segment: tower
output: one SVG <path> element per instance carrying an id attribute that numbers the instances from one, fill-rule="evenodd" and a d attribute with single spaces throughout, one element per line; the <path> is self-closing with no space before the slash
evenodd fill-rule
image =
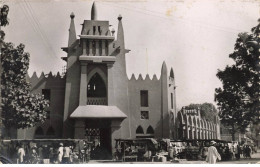
<path id="1" fill-rule="evenodd" d="M 127 131 L 126 121 L 124 121 L 127 117 L 127 80 L 125 62 L 125 54 L 127 51 L 124 45 L 124 37 L 122 23 L 122 16 L 118 16 L 118 30 L 117 39 L 115 39 L 114 30 L 109 30 L 109 21 L 100 21 L 97 17 L 97 9 L 94 1 L 91 11 L 91 20 L 84 20 L 81 32 L 77 40 L 74 23 L 75 14 L 71 13 L 71 22 L 69 32 L 69 36 L 68 47 L 62 49 L 67 52 L 67 65 L 66 84 L 63 125 L 63 138 L 75 138 L 92 140 L 95 131 L 99 136 L 100 143 L 102 148 L 111 154 L 111 149 L 114 148 L 114 138 L 121 138 L 121 131 Z"/>

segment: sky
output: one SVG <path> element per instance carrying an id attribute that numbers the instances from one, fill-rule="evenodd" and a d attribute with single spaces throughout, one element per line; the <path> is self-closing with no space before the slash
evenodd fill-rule
<path id="1" fill-rule="evenodd" d="M 171 67 L 174 71 L 176 87 L 177 108 L 194 103 L 202 103 L 207 102 L 215 104 L 214 99 L 215 88 L 221 87 L 221 82 L 216 76 L 218 69 L 222 70 L 228 65 L 234 63 L 228 56 L 233 52 L 236 39 L 240 32 L 250 32 L 251 28 L 257 25 L 257 21 L 260 15 L 260 0 L 214 0 L 210 1 L 204 0 L 139 0 L 97 0 L 96 3 L 98 16 L 98 20 L 108 20 L 117 33 L 118 22 L 117 17 L 121 13 L 124 30 L 126 48 L 131 50 L 126 56 L 127 75 L 130 78 L 133 73 L 136 76 L 149 74 L 151 79 L 155 73 L 159 79 L 163 61 L 165 61 L 169 72 Z M 6 33 L 5 42 L 13 42 L 16 46 L 20 43 L 26 44 L 25 51 L 30 53 L 30 59 L 29 76 L 36 70 L 38 77 L 41 72 L 47 73 L 51 72 L 55 74 L 62 71 L 62 67 L 67 64 L 60 58 L 68 55 L 60 49 L 68 45 L 68 31 L 70 23 L 70 14 L 74 11 L 75 17 L 76 34 L 80 36 L 82 20 L 90 20 L 92 0 L 0 0 L 10 6 L 9 17 L 10 24 L 6 27 L 2 28 Z"/>

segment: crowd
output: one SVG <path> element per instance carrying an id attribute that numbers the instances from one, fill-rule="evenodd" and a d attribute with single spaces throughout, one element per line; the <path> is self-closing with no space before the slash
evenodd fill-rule
<path id="1" fill-rule="evenodd" d="M 34 144 L 29 143 L 27 144 L 17 143 L 17 145 L 15 148 L 16 151 L 11 154 L 17 154 L 15 155 L 11 156 L 18 160 L 18 163 L 34 164 L 45 163 L 61 164 L 78 163 L 85 163 L 89 161 L 92 152 L 94 156 L 99 146 L 95 146 L 91 144 L 87 143 L 82 140 L 74 143 L 68 142 L 63 144 L 61 141 L 58 145 L 52 144 L 40 144 L 32 143 Z"/>
<path id="2" fill-rule="evenodd" d="M 122 145 L 120 149 L 116 149 L 114 157 L 118 160 L 122 159 L 122 155 L 133 157 L 133 155 L 136 155 L 138 161 L 153 161 L 162 157 L 166 156 L 168 160 L 175 161 L 180 158 L 182 159 L 181 154 L 186 155 L 183 157 L 188 159 L 187 155 L 191 155 L 194 153 L 195 160 L 206 160 L 209 162 L 214 162 L 218 159 L 225 160 L 239 160 L 241 157 L 246 158 L 251 158 L 251 155 L 256 152 L 256 146 L 246 144 L 236 143 L 218 143 L 211 141 L 210 143 L 202 142 L 186 143 L 182 150 L 179 145 L 175 145 L 174 143 L 166 142 L 161 144 L 158 150 L 156 149 L 152 149 L 146 146 L 142 145 Z M 83 140 L 78 141 L 62 142 L 41 143 L 25 142 L 21 142 L 11 143 L 5 148 L 0 148 L 3 149 L 9 150 L 10 154 L 5 156 L 10 157 L 14 160 L 17 159 L 17 163 L 36 164 L 42 163 L 65 164 L 74 163 L 72 164 L 81 163 L 85 163 L 92 159 L 100 159 L 105 158 L 100 155 L 105 155 L 105 151 L 101 148 L 99 143 L 88 143 Z M 209 155 L 214 155 L 216 158 L 209 158 Z M 138 157 L 142 157 L 141 159 Z"/>

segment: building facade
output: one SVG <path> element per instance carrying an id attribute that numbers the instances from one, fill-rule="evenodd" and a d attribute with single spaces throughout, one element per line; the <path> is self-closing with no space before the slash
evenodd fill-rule
<path id="1" fill-rule="evenodd" d="M 185 107 L 184 107 L 178 112 L 177 117 L 177 138 L 180 139 L 219 139 L 221 138 L 220 133 L 220 121 L 217 115 L 214 117 L 214 121 L 208 121 L 205 119 L 201 117 L 200 109 L 185 109 Z"/>
<path id="2" fill-rule="evenodd" d="M 102 21 L 97 19 L 97 10 L 94 2 L 91 11 L 91 20 L 84 20 L 79 38 L 77 38 L 74 22 L 74 13 L 70 15 L 71 21 L 69 31 L 69 35 L 68 46 L 61 49 L 67 53 L 68 56 L 61 58 L 67 62 L 66 73 L 64 76 L 51 74 L 44 75 L 43 72 L 39 78 L 35 73 L 28 79 L 32 86 L 31 93 L 42 93 L 44 97 L 50 100 L 50 106 L 47 110 L 49 115 L 47 121 L 37 127 L 24 130 L 18 130 L 17 137 L 21 139 L 44 138 L 69 138 L 95 140 L 99 141 L 101 147 L 111 152 L 115 147 L 115 139 L 120 138 L 142 138 L 146 137 L 163 138 L 177 138 L 176 123 L 177 114 L 176 109 L 175 81 L 173 69 L 168 70 L 165 61 L 162 65 L 160 79 L 155 74 L 151 79 L 148 74 L 143 78 L 140 74 L 137 79 L 133 74 L 129 80 L 126 71 L 126 61 L 125 57 L 129 50 L 125 48 L 122 16 L 118 15 L 118 21 L 117 38 L 115 38 L 115 29 L 110 30 L 108 21 Z"/>

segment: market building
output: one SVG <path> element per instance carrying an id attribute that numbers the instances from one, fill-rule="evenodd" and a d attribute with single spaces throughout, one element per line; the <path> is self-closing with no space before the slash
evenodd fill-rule
<path id="1" fill-rule="evenodd" d="M 176 109 L 176 89 L 173 68 L 168 69 L 165 62 L 162 63 L 161 74 L 159 78 L 155 75 L 151 78 L 148 74 L 144 77 L 140 74 L 137 79 L 134 74 L 128 79 L 126 69 L 126 55 L 130 50 L 126 49 L 124 36 L 122 16 L 118 15 L 118 27 L 117 32 L 110 28 L 109 21 L 98 20 L 96 5 L 93 3 L 90 20 L 83 20 L 82 29 L 78 38 L 76 33 L 74 20 L 75 16 L 72 12 L 70 16 L 70 24 L 68 42 L 68 46 L 61 48 L 68 55 L 61 58 L 67 63 L 65 75 L 51 73 L 47 74 L 42 73 L 39 78 L 35 72 L 27 79 L 31 84 L 31 92 L 43 94 L 45 98 L 50 101 L 50 105 L 47 109 L 48 117 L 44 123 L 32 128 L 18 130 L 14 138 L 23 139 L 83 139 L 98 142 L 103 150 L 107 152 L 111 155 L 114 151 L 115 147 L 115 139 L 152 138 L 160 139 L 164 138 L 173 139 L 219 139 L 219 121 L 217 116 L 213 123 L 201 118 L 199 110 L 185 110 L 185 107 L 178 113 Z"/>
<path id="2" fill-rule="evenodd" d="M 140 74 L 137 79 L 133 74 L 129 80 L 126 71 L 126 61 L 125 56 L 130 50 L 126 49 L 124 42 L 123 19 L 121 15 L 118 16 L 118 23 L 117 36 L 115 37 L 115 29 L 110 29 L 108 21 L 98 20 L 96 6 L 94 2 L 91 11 L 91 19 L 83 21 L 81 32 L 78 39 L 75 29 L 74 20 L 75 15 L 72 12 L 69 32 L 68 46 L 61 49 L 67 53 L 68 56 L 61 58 L 67 62 L 66 73 L 63 77 L 60 74 L 54 75 L 50 73 L 46 75 L 42 74 L 39 78 L 35 73 L 28 79 L 32 86 L 31 93 L 42 93 L 44 97 L 50 100 L 50 106 L 48 109 L 48 120 L 37 127 L 17 131 L 17 138 L 23 139 L 46 138 L 69 138 L 93 140 L 99 141 L 102 148 L 111 153 L 115 147 L 115 139 L 120 138 L 168 138 L 173 139 L 177 138 L 176 123 L 177 114 L 176 109 L 176 89 L 173 69 L 168 70 L 165 61 L 162 65 L 160 79 L 155 74 L 151 79 L 148 74 L 143 78 Z"/>
<path id="3" fill-rule="evenodd" d="M 204 118 L 201 117 L 200 109 L 199 108 L 195 109 L 185 109 L 185 107 L 184 107 L 178 112 L 177 117 L 177 138 L 180 139 L 221 139 L 220 132 L 220 121 L 218 117 L 219 116 L 214 116 L 214 120 L 213 121 L 209 121 Z"/>

